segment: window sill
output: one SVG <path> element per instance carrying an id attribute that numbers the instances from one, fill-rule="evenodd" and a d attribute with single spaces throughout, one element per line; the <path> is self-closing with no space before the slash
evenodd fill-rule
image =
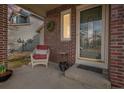
<path id="1" fill-rule="evenodd" d="M 82 60 L 91 61 L 92 62 L 93 61 L 97 63 L 100 62 L 98 63 L 103 63 L 105 62 L 100 59 L 94 59 L 90 58 L 78 57 L 78 59 Z"/>
<path id="2" fill-rule="evenodd" d="M 31 23 L 25 23 L 15 24 L 11 24 L 11 23 L 7 25 L 12 26 L 22 26 L 31 25 Z"/>
<path id="3" fill-rule="evenodd" d="M 108 63 L 104 61 L 97 61 L 93 60 L 95 61 L 91 60 L 93 61 L 89 60 L 83 60 L 85 59 L 82 60 L 81 58 L 77 58 L 75 63 L 82 64 L 83 65 L 95 67 L 99 68 L 108 69 Z"/>
<path id="4" fill-rule="evenodd" d="M 71 41 L 71 39 L 61 39 L 61 42 L 67 42 Z"/>

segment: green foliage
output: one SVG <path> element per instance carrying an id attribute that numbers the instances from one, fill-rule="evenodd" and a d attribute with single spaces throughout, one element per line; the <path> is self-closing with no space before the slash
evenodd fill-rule
<path id="1" fill-rule="evenodd" d="M 4 73 L 5 71 L 6 73 L 6 67 L 4 65 L 0 65 L 0 74 Z"/>
<path id="2" fill-rule="evenodd" d="M 47 24 L 47 29 L 48 31 L 52 31 L 54 29 L 55 23 L 54 21 L 49 21 Z"/>
<path id="3" fill-rule="evenodd" d="M 10 70 L 11 69 L 21 67 L 21 66 L 29 64 L 30 60 L 30 58 L 22 57 L 18 58 L 16 58 L 9 60 L 8 65 Z"/>

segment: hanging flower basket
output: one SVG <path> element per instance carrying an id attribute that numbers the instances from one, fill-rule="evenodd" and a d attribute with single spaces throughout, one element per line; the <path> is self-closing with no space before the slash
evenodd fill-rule
<path id="1" fill-rule="evenodd" d="M 54 21 L 50 21 L 46 24 L 47 28 L 46 26 L 47 30 L 48 31 L 53 31 L 55 26 L 55 22 Z"/>

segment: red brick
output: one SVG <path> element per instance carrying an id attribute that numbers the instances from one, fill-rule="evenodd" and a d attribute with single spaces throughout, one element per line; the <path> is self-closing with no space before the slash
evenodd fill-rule
<path id="1" fill-rule="evenodd" d="M 7 59 L 7 5 L 0 4 L 0 62 L 1 62 L 6 59 Z"/>
<path id="2" fill-rule="evenodd" d="M 111 35 L 122 35 L 124 33 L 122 32 L 119 32 L 115 33 L 111 33 Z"/>
<path id="3" fill-rule="evenodd" d="M 121 46 L 109 46 L 112 48 L 124 48 Z"/>
<path id="4" fill-rule="evenodd" d="M 122 55 L 124 53 L 117 52 L 113 52 L 110 54 L 115 55 Z"/>
<path id="5" fill-rule="evenodd" d="M 63 51 L 68 53 L 68 57 L 67 58 L 69 63 L 73 64 L 75 62 L 76 46 L 76 5 L 63 5 L 47 12 L 47 17 L 45 23 L 47 23 L 49 19 L 50 20 L 54 20 L 56 25 L 54 30 L 51 32 L 45 32 L 45 43 L 49 45 L 51 49 L 51 53 L 50 58 L 51 61 L 56 62 L 62 61 L 61 59 L 60 61 L 59 52 Z M 72 12 L 71 17 L 71 41 L 64 41 L 66 42 L 61 41 L 61 28 L 60 30 L 61 26 L 60 22 L 61 16 L 60 18 L 61 14 L 60 16 L 61 11 L 68 9 L 71 8 Z"/>
<path id="6" fill-rule="evenodd" d="M 110 16 L 111 14 L 110 21 L 110 40 L 111 40 L 109 44 L 110 44 L 110 56 L 109 54 L 110 59 L 109 62 L 110 60 L 109 71 L 110 78 L 112 85 L 112 86 L 120 88 L 124 88 L 124 17 L 123 19 L 124 15 L 124 5 L 111 5 L 110 9 L 111 11 Z"/>

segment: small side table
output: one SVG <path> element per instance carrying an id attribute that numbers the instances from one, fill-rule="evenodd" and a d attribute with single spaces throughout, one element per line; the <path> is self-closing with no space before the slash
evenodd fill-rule
<path id="1" fill-rule="evenodd" d="M 64 76 L 66 74 L 64 73 L 65 71 L 68 67 L 67 68 L 68 57 L 68 53 L 66 52 L 59 52 L 59 61 L 60 59 L 59 63 L 59 67 L 60 69 L 63 73 Z"/>
<path id="2" fill-rule="evenodd" d="M 68 60 L 68 53 L 66 52 L 59 52 L 59 59 L 60 61 L 58 62 L 67 62 Z"/>

